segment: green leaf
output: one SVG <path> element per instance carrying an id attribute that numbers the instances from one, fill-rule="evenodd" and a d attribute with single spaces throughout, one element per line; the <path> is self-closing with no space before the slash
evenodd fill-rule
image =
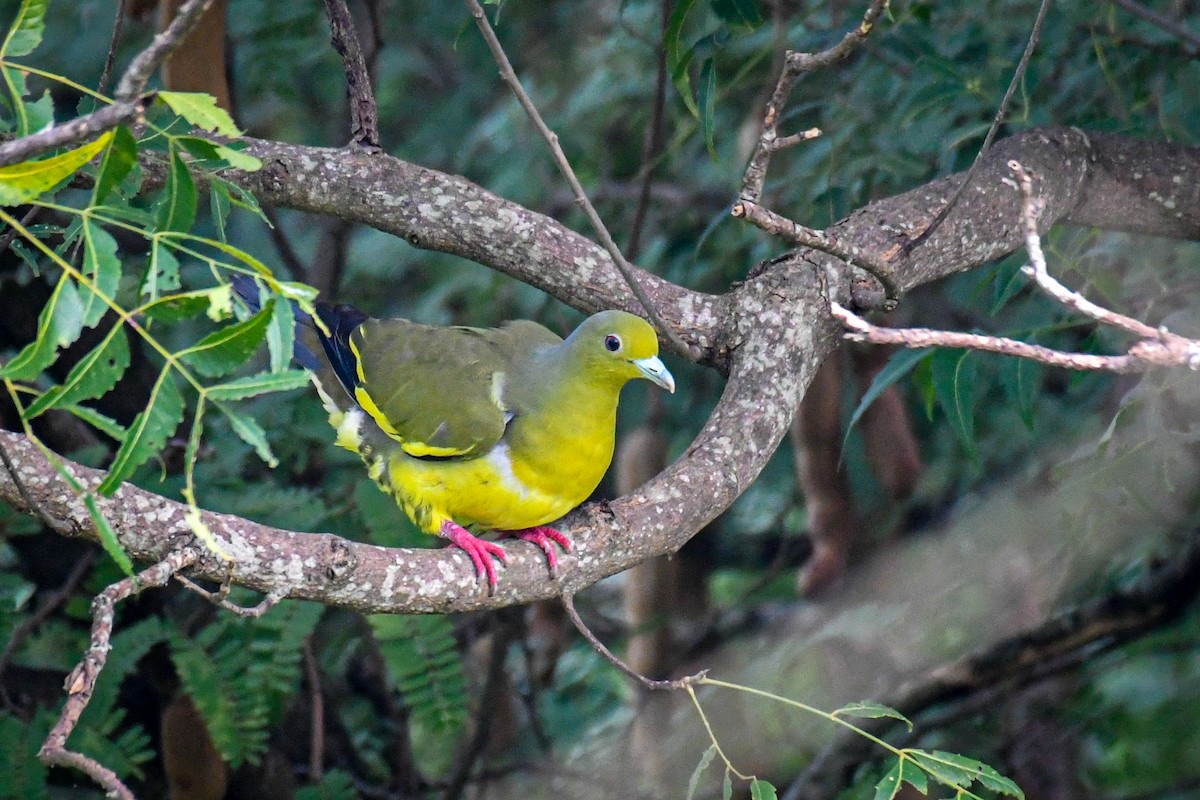
<path id="1" fill-rule="evenodd" d="M 139 290 L 140 295 L 152 300 L 158 298 L 160 292 L 169 292 L 178 289 L 180 285 L 179 274 L 179 262 L 164 240 L 158 237 L 154 237 L 152 242 L 150 259 Z"/>
<path id="2" fill-rule="evenodd" d="M 1035 428 L 1034 412 L 1039 390 L 1041 386 L 1044 367 L 1040 364 L 1029 359 L 1019 358 L 1007 358 L 1000 364 L 999 379 L 1009 404 L 1015 406 L 1021 419 L 1031 434 Z"/>
<path id="3" fill-rule="evenodd" d="M 970 352 L 950 349 L 939 349 L 931 357 L 930 363 L 933 388 L 938 402 L 945 413 L 965 452 L 972 462 L 979 463 L 974 436 L 974 408 L 977 372 L 976 363 Z"/>
<path id="4" fill-rule="evenodd" d="M 927 348 L 923 349 L 901 349 L 893 354 L 883 368 L 877 372 L 867 390 L 863 395 L 850 418 L 846 431 L 846 439 L 864 413 L 886 389 L 900 381 L 922 361 L 932 355 L 933 350 Z"/>
<path id="5" fill-rule="evenodd" d="M 61 408 L 78 417 L 88 424 L 96 428 L 116 441 L 120 441 L 124 439 L 127 433 L 126 429 L 114 420 L 87 406 L 68 405 Z"/>
<path id="6" fill-rule="evenodd" d="M 227 111 L 219 106 L 213 96 L 206 93 L 161 91 L 156 96 L 172 109 L 172 111 L 195 126 L 228 137 L 237 137 L 243 135 Z"/>
<path id="7" fill-rule="evenodd" d="M 0 369 L 0 377 L 15 380 L 31 380 L 54 361 L 58 349 L 72 344 L 79 336 L 83 329 L 83 307 L 75 283 L 63 274 L 40 316 L 36 338 Z"/>
<path id="8" fill-rule="evenodd" d="M 898 711 L 889 707 L 873 702 L 856 702 L 845 705 L 831 713 L 834 715 L 847 716 L 872 719 L 885 718 L 895 719 L 905 724 L 910 732 L 913 728 L 911 721 Z"/>
<path id="9" fill-rule="evenodd" d="M 265 432 L 258 422 L 248 415 L 239 411 L 224 403 L 215 404 L 229 420 L 233 430 L 242 440 L 253 447 L 261 460 L 272 468 L 278 466 L 278 461 L 271 450 Z"/>
<path id="10" fill-rule="evenodd" d="M 718 17 L 728 24 L 755 28 L 762 24 L 763 20 L 756 0 L 709 0 L 711 7 Z"/>
<path id="11" fill-rule="evenodd" d="M 202 289 L 168 295 L 160 298 L 148 304 L 140 310 L 149 319 L 170 323 L 192 318 L 198 316 L 211 306 L 213 289 Z"/>
<path id="12" fill-rule="evenodd" d="M 732 781 L 729 769 L 727 768 L 724 775 L 722 786 L 722 800 L 731 800 L 732 796 Z"/>
<path id="13" fill-rule="evenodd" d="M 27 161 L 0 168 L 0 206 L 18 205 L 35 199 L 69 178 L 105 148 L 115 135 L 110 130 L 90 143 L 58 155 L 38 161 Z"/>
<path id="14" fill-rule="evenodd" d="M 114 530 L 99 509 L 95 494 L 89 493 L 84 498 L 85 505 L 99 536 L 101 544 L 106 552 L 127 576 L 134 577 L 132 561 L 119 542 Z"/>
<path id="15" fill-rule="evenodd" d="M 295 340 L 295 316 L 291 302 L 283 301 L 275 304 L 267 337 L 270 356 L 271 372 L 281 372 L 286 370 L 292 359 Z"/>
<path id="16" fill-rule="evenodd" d="M 152 391 L 150 400 L 145 410 L 136 416 L 115 456 L 105 480 L 98 486 L 98 491 L 107 496 L 111 496 L 125 479 L 140 465 L 160 451 L 182 421 L 184 413 L 183 399 L 172 378 L 170 365 L 165 365 Z"/>
<path id="17" fill-rule="evenodd" d="M 711 158 L 715 161 L 717 157 L 714 142 L 714 111 L 716 92 L 716 82 L 713 58 L 708 58 L 702 64 L 697 92 L 697 104 L 701 128 L 707 149 Z"/>
<path id="18" fill-rule="evenodd" d="M 1009 257 L 996 268 L 993 280 L 993 299 L 988 313 L 994 317 L 1014 297 L 1029 283 L 1021 270 L 1026 260 L 1022 257 Z"/>
<path id="19" fill-rule="evenodd" d="M 751 800 L 777 800 L 777 791 L 773 784 L 757 778 L 753 778 L 750 785 Z"/>
<path id="20" fill-rule="evenodd" d="M 109 309 L 106 299 L 110 301 L 114 299 L 119 286 L 121 275 L 121 262 L 117 254 L 118 246 L 115 238 L 90 217 L 84 217 L 83 222 L 83 273 L 92 281 L 92 287 L 84 287 L 85 294 L 83 323 L 85 327 L 95 327 Z"/>
<path id="21" fill-rule="evenodd" d="M 666 52 L 669 72 L 673 83 L 688 109 L 693 116 L 700 117 L 692 93 L 688 69 L 694 53 L 691 48 L 685 47 L 682 37 L 683 26 L 687 16 L 695 4 L 696 0 L 680 0 L 673 9 L 664 32 L 664 48 Z"/>
<path id="22" fill-rule="evenodd" d="M 198 159 L 203 161 L 222 162 L 233 168 L 245 171 L 255 171 L 261 168 L 262 162 L 257 158 L 228 146 L 193 136 L 177 136 L 176 141 Z"/>
<path id="23" fill-rule="evenodd" d="M 888 770 L 876 785 L 875 788 L 874 800 L 893 800 L 899 791 L 901 784 L 901 773 L 903 760 L 898 757 L 895 762 Z"/>
<path id="24" fill-rule="evenodd" d="M 33 52 L 42 41 L 44 29 L 45 16 L 49 0 L 24 0 L 12 25 L 8 31 L 2 46 L 0 46 L 0 57 L 7 58 L 23 56 Z"/>
<path id="25" fill-rule="evenodd" d="M 900 760 L 900 781 L 909 783 L 921 794 L 927 794 L 928 790 L 927 773 L 920 768 L 915 762 L 908 758 L 904 758 Z"/>
<path id="26" fill-rule="evenodd" d="M 209 400 L 218 401 L 237 400 L 268 393 L 292 390 L 307 386 L 310 380 L 308 372 L 301 370 L 287 370 L 280 372 L 262 373 L 243 377 L 218 385 L 209 387 L 204 391 Z"/>
<path id="27" fill-rule="evenodd" d="M 223 181 L 213 180 L 209 183 L 210 205 L 210 214 L 219 239 L 223 242 L 227 242 L 226 226 L 231 210 L 231 199 L 227 185 Z"/>
<path id="28" fill-rule="evenodd" d="M 908 751 L 912 759 L 923 769 L 944 785 L 955 787 L 969 787 L 975 780 L 989 789 L 1024 800 L 1024 793 L 1014 782 L 998 773 L 995 769 L 975 759 L 958 754 L 937 750 L 930 752 L 919 750 Z"/>
<path id="29" fill-rule="evenodd" d="M 712 762 L 716 755 L 717 751 L 716 745 L 712 744 L 706 749 L 691 776 L 688 785 L 686 800 L 693 800 L 700 779 L 702 774 Z"/>
<path id="30" fill-rule="evenodd" d="M 333 769 L 326 772 L 319 783 L 303 787 L 297 790 L 294 796 L 296 800 L 360 800 L 361 796 L 355 787 L 353 778 L 347 773 L 338 769 Z"/>
<path id="31" fill-rule="evenodd" d="M 110 194 L 130 173 L 137 162 L 137 146 L 133 136 L 123 125 L 114 130 L 112 140 L 105 152 L 98 174 L 92 197 L 92 206 L 102 205 Z"/>
<path id="32" fill-rule="evenodd" d="M 206 336 L 196 344 L 177 353 L 181 360 L 201 374 L 210 377 L 219 377 L 233 371 L 244 363 L 264 340 L 273 315 L 274 298 L 271 298 L 259 313 L 244 321 L 229 325 Z"/>
<path id="33" fill-rule="evenodd" d="M 83 400 L 100 397 L 112 389 L 130 364 L 130 352 L 126 335 L 121 324 L 116 324 L 100 344 L 94 348 L 72 368 L 61 384 L 50 388 L 25 409 L 23 419 L 32 419 L 52 407 L 71 405 Z"/>
<path id="34" fill-rule="evenodd" d="M 170 164 L 166 192 L 157 205 L 156 218 L 156 231 L 164 231 L 187 232 L 194 222 L 197 208 L 197 191 L 189 170 L 173 144 L 170 150 Z"/>

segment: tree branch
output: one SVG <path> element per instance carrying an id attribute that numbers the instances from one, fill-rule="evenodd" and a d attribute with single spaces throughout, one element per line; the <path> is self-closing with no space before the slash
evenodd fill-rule
<path id="1" fill-rule="evenodd" d="M 378 112 L 371 79 L 353 20 L 344 0 L 325 0 L 325 7 L 330 23 L 332 45 L 342 59 L 346 78 L 351 117 L 351 144 L 374 150 L 379 148 Z"/>

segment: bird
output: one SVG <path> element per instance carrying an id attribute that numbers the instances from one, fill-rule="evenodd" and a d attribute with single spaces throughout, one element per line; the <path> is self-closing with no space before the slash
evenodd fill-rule
<path id="1" fill-rule="evenodd" d="M 549 524 L 585 501 L 600 483 L 613 457 L 619 394 L 629 380 L 646 379 L 673 394 L 676 381 L 659 356 L 657 332 L 646 320 L 621 310 L 605 310 L 587 317 L 565 340 L 537 322 L 517 319 L 495 328 L 433 326 L 404 319 L 373 319 L 350 305 L 315 304 L 321 327 L 306 320 L 320 343 L 326 364 L 297 350 L 297 359 L 309 369 L 340 446 L 359 454 L 372 481 L 393 498 L 420 530 L 442 537 L 466 553 L 492 595 L 498 584 L 496 562 L 506 562 L 504 547 L 471 532 L 471 528 L 531 542 L 543 551 L 552 580 L 558 576 L 556 546 L 569 553 L 571 540 Z"/>

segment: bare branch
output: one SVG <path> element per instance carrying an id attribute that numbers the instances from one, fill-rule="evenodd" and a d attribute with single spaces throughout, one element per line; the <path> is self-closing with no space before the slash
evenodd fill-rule
<path id="1" fill-rule="evenodd" d="M 738 197 L 741 201 L 757 204 L 760 200 L 770 159 L 774 152 L 820 134 L 817 129 L 786 137 L 779 137 L 778 126 L 795 81 L 801 74 L 823 68 L 847 57 L 857 49 L 871 32 L 887 4 L 887 0 L 872 0 L 860 24 L 848 33 L 834 46 L 814 54 L 788 51 L 774 91 L 766 107 L 758 143 L 745 171 L 742 189 Z"/>
<path id="2" fill-rule="evenodd" d="M 94 112 L 47 129 L 0 145 L 0 166 L 24 161 L 47 150 L 92 138 L 99 133 L 123 125 L 135 124 L 140 121 L 152 98 L 140 96 L 150 76 L 163 62 L 195 26 L 213 0 L 187 0 L 165 31 L 156 35 L 150 45 L 135 56 L 123 75 L 116 90 L 114 103 Z"/>
<path id="3" fill-rule="evenodd" d="M 178 571 L 196 562 L 200 556 L 197 550 L 185 547 L 133 577 L 114 583 L 97 595 L 92 604 L 91 643 L 80 662 L 68 676 L 65 687 L 68 697 L 60 716 L 38 753 L 39 759 L 48 766 L 69 766 L 83 771 L 104 789 L 108 795 L 126 800 L 134 800 L 133 794 L 113 772 L 89 757 L 66 749 L 66 742 L 91 698 L 96 682 L 107 660 L 113 628 L 116 604 L 146 588 L 162 586 Z"/>
<path id="4" fill-rule="evenodd" d="M 325 0 L 324 4 L 330 23 L 332 44 L 344 63 L 351 117 L 351 144 L 370 149 L 380 149 L 377 106 L 371 79 L 352 17 L 344 0 Z"/>
<path id="5" fill-rule="evenodd" d="M 1132 0 L 1111 0 L 1112 3 L 1182 40 L 1191 52 L 1200 51 L 1200 37 L 1180 22 L 1142 5 Z"/>
<path id="6" fill-rule="evenodd" d="M 499 68 L 502 80 L 508 85 L 550 149 L 555 163 L 571 187 L 576 199 L 600 241 L 653 324 L 671 343 L 676 351 L 694 361 L 701 359 L 701 352 L 683 341 L 673 328 L 667 325 L 634 274 L 633 269 L 621 252 L 584 190 L 559 144 L 557 135 L 548 127 L 520 82 L 478 0 L 467 0 L 467 4 Z"/>
<path id="7" fill-rule="evenodd" d="M 1009 104 L 1023 78 L 1032 54 L 1036 48 L 1051 0 L 1042 0 L 1024 50 L 983 142 L 970 167 L 943 207 L 925 229 L 906 246 L 907 253 L 923 244 L 946 219 L 975 175 L 979 166 L 990 149 L 996 135 L 1007 114 Z"/>
<path id="8" fill-rule="evenodd" d="M 148 47 L 136 55 L 127 68 L 118 84 L 114 95 L 116 100 L 122 102 L 131 101 L 144 90 L 146 84 L 153 73 L 170 55 L 190 32 L 210 6 L 214 0 L 187 0 L 179 9 L 166 29 L 156 35 Z"/>
<path id="9" fill-rule="evenodd" d="M 181 575 L 175 575 L 176 580 L 187 589 L 197 594 L 214 605 L 244 618 L 257 618 L 264 615 L 277 605 L 279 601 L 285 598 L 286 594 L 283 589 L 267 593 L 263 600 L 254 606 L 244 607 L 230 601 L 226 597 L 232 584 L 228 580 L 222 583 L 221 588 L 216 592 L 210 592 L 186 577 Z M 230 580 L 235 566 L 230 563 Z"/>
<path id="10" fill-rule="evenodd" d="M 675 680 L 653 680 L 642 675 L 634 670 L 609 650 L 585 624 L 576 609 L 571 594 L 564 594 L 561 599 L 569 617 L 576 628 L 596 651 L 612 665 L 645 688 L 651 690 L 676 690 L 683 689 L 703 680 L 707 674 L 707 670 Z"/>

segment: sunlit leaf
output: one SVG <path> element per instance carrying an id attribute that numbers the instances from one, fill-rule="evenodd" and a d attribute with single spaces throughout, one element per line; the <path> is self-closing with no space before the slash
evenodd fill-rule
<path id="1" fill-rule="evenodd" d="M 197 343 L 178 354 L 181 360 L 201 374 L 210 377 L 218 377 L 227 374 L 243 364 L 264 340 L 273 314 L 273 297 L 262 310 L 247 320 L 229 325 L 206 336 Z"/>
<path id="2" fill-rule="evenodd" d="M 247 171 L 255 171 L 261 168 L 261 162 L 258 158 L 225 145 L 213 142 L 199 137 L 189 136 L 178 136 L 176 141 L 198 159 L 205 161 L 223 162 L 236 169 Z"/>
<path id="3" fill-rule="evenodd" d="M 159 91 L 157 97 L 170 107 L 172 111 L 196 127 L 228 137 L 237 137 L 243 135 L 227 111 L 218 105 L 215 98 L 210 94 L 191 92 Z"/>
<path id="4" fill-rule="evenodd" d="M 0 167 L 0 206 L 18 205 L 37 198 L 69 178 L 105 148 L 115 135 L 110 131 L 103 134 L 95 140 L 80 147 L 52 157 L 36 161 L 28 161 Z"/>
<path id="5" fill-rule="evenodd" d="M 127 433 L 127 429 L 109 417 L 87 406 L 71 405 L 61 406 L 66 411 L 76 416 L 88 424 L 115 440 L 120 441 L 124 439 Z"/>
<path id="6" fill-rule="evenodd" d="M 130 364 L 130 354 L 127 338 L 122 326 L 118 324 L 114 326 L 106 338 L 83 358 L 74 365 L 62 383 L 49 389 L 26 408 L 23 415 L 25 419 L 32 419 L 52 407 L 72 405 L 83 400 L 100 397 L 112 389 Z"/>
<path id="7" fill-rule="evenodd" d="M 184 408 L 182 397 L 172 378 L 171 366 L 165 366 L 155 384 L 145 410 L 134 419 L 109 469 L 109 473 L 98 489 L 102 494 L 111 495 L 119 486 L 140 465 L 160 451 L 183 419 Z"/>
<path id="8" fill-rule="evenodd" d="M 310 380 L 308 372 L 301 370 L 287 370 L 280 372 L 262 373 L 243 377 L 218 385 L 206 388 L 206 395 L 212 400 L 237 400 L 268 393 L 286 391 L 307 386 Z"/>

